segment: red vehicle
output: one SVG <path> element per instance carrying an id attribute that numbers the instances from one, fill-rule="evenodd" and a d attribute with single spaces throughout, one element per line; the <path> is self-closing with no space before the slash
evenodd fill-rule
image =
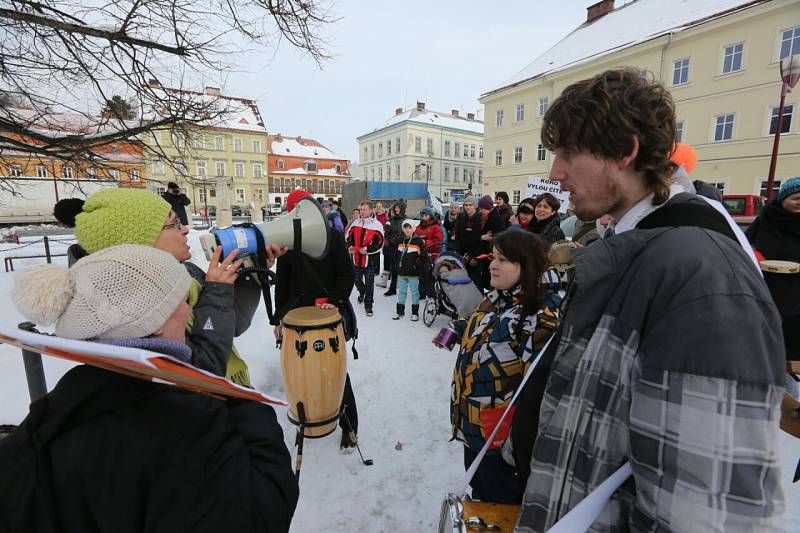
<path id="1" fill-rule="evenodd" d="M 764 204 L 765 198 L 757 195 L 723 195 L 723 204 L 733 218 L 736 223 L 740 225 L 749 225 L 762 211 Z"/>

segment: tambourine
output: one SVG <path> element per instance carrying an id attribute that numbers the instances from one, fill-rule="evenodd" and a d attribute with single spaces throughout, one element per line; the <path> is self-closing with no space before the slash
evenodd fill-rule
<path id="1" fill-rule="evenodd" d="M 762 271 L 767 272 L 781 274 L 796 274 L 800 273 L 800 263 L 790 261 L 774 260 L 764 260 L 759 263 Z"/>

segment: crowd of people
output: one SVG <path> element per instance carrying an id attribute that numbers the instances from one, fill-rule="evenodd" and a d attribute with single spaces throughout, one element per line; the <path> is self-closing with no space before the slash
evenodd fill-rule
<path id="1" fill-rule="evenodd" d="M 669 92 L 630 69 L 616 69 L 568 86 L 545 113 L 541 142 L 555 154 L 550 175 L 568 193 L 573 214 L 571 275 L 562 285 L 550 252 L 565 241 L 558 198 L 548 193 L 521 200 L 514 210 L 505 192 L 479 197 L 470 195 L 440 213 L 430 207 L 409 214 L 403 201 L 390 206 L 365 200 L 347 217 L 338 204 L 322 202 L 330 246 L 318 260 L 273 244 L 266 249 L 267 267 L 276 266 L 274 335 L 282 336 L 281 317 L 301 305 L 340 310 L 348 340 L 357 336 L 351 292 L 367 317 L 374 316 L 375 284 L 396 300 L 394 319 L 419 320 L 420 300 L 430 296 L 431 267 L 443 253 L 458 253 L 478 294 L 478 301 L 448 325 L 456 346 L 450 401 L 451 437 L 463 444 L 463 460 L 474 499 L 518 505 L 517 532 L 545 532 L 626 463 L 632 476 L 617 488 L 591 526 L 596 530 L 675 531 L 780 531 L 785 504 L 780 481 L 778 439 L 781 401 L 795 392 L 785 361 L 800 358 L 800 275 L 760 273 L 758 260 L 800 261 L 800 177 L 787 181 L 744 236 L 714 198 L 703 196 L 702 184 L 687 179 L 692 166 L 675 159 L 675 108 Z M 253 402 L 220 400 L 81 365 L 69 372 L 45 398 L 34 403 L 21 428 L 0 442 L 0 487 L 18 496 L 0 501 L 0 530 L 130 531 L 170 529 L 287 531 L 298 497 L 298 487 L 273 409 Z M 74 227 L 78 243 L 70 252 L 70 267 L 43 266 L 20 274 L 12 298 L 22 314 L 62 337 L 144 348 L 168 354 L 249 387 L 247 366 L 232 344 L 250 325 L 262 291 L 254 277 L 239 274 L 236 249 L 223 258 L 217 251 L 205 273 L 191 264 L 181 198 L 165 199 L 146 191 L 115 189 L 59 205 L 60 219 Z M 342 400 L 341 447 L 348 450 L 359 442 L 355 394 L 348 375 Z M 310 193 L 297 189 L 286 199 L 289 212 Z M 122 462 L 114 451 L 135 448 Z"/>

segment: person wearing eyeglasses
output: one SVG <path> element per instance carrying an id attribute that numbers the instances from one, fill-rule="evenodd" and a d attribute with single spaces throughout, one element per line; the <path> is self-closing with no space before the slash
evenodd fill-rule
<path id="1" fill-rule="evenodd" d="M 261 298 L 261 287 L 253 276 L 238 276 L 241 261 L 233 261 L 239 250 L 234 250 L 225 258 L 220 257 L 219 252 L 214 255 L 206 272 L 190 262 L 191 252 L 187 239 L 188 227 L 183 224 L 168 202 L 155 193 L 133 189 L 106 188 L 92 195 L 84 202 L 63 200 L 56 205 L 54 213 L 60 222 L 74 228 L 79 247 L 70 253 L 70 265 L 84 256 L 118 244 L 138 244 L 152 247 L 169 253 L 185 266 L 194 279 L 186 302 L 193 308 L 188 322 L 186 340 L 192 351 L 191 363 L 197 367 L 225 377 L 243 386 L 251 386 L 247 365 L 233 345 L 233 340 L 249 328 Z M 272 267 L 276 258 L 288 250 L 273 244 L 267 248 L 268 268 Z"/>

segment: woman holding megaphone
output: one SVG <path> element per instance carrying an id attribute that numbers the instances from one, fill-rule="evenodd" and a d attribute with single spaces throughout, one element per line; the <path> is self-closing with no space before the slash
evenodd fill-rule
<path id="1" fill-rule="evenodd" d="M 133 189 L 108 188 L 91 195 L 85 202 L 63 201 L 56 205 L 55 213 L 59 221 L 74 228 L 78 244 L 70 249 L 70 264 L 81 257 L 118 244 L 138 244 L 153 247 L 169 253 L 186 266 L 193 279 L 187 301 L 193 309 L 186 330 L 186 342 L 192 350 L 191 363 L 197 367 L 225 377 L 243 386 L 251 386 L 247 365 L 240 357 L 232 340 L 248 329 L 257 308 L 262 292 L 261 286 L 253 276 L 239 276 L 238 271 L 242 260 L 236 260 L 239 250 L 233 250 L 221 261 L 221 247 L 214 254 L 206 273 L 188 261 L 192 256 L 186 237 L 189 229 L 180 222 L 169 203 L 155 193 Z M 266 248 L 267 267 L 271 267 L 277 257 L 288 250 L 273 244 Z"/>

